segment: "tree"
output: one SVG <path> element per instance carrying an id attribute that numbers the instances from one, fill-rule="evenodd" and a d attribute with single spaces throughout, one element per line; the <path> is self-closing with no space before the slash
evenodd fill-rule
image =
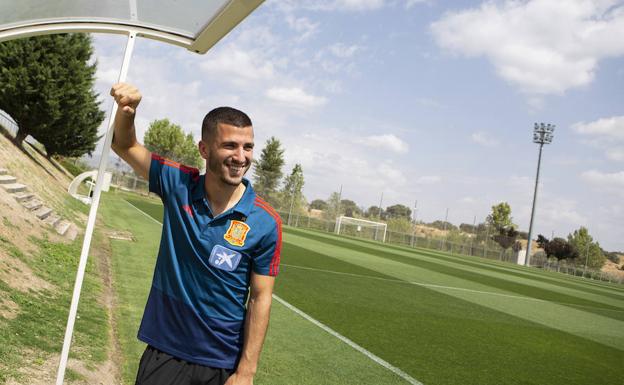
<path id="1" fill-rule="evenodd" d="M 362 211 L 357 205 L 354 201 L 347 199 L 342 199 L 340 202 L 341 210 L 344 214 L 346 216 L 350 217 L 354 217 L 362 215 Z"/>
<path id="2" fill-rule="evenodd" d="M 616 252 L 608 252 L 603 250 L 605 257 L 612 262 L 618 264 L 620 264 L 620 259 L 621 261 L 620 254 L 622 253 Z"/>
<path id="3" fill-rule="evenodd" d="M 489 241 L 490 237 L 488 236 L 493 233 L 493 231 L 490 226 L 486 223 L 480 223 L 477 225 L 476 232 L 476 241 L 480 243 Z"/>
<path id="4" fill-rule="evenodd" d="M 492 237 L 505 251 L 510 247 L 515 244 L 518 233 L 513 227 L 509 227 L 509 228 L 500 230 L 498 234 L 494 234 Z"/>
<path id="5" fill-rule="evenodd" d="M 59 155 L 76 157 L 93 151 L 98 139 L 97 130 L 104 118 L 104 112 L 99 109 L 98 95 L 93 91 L 97 63 L 90 60 L 93 52 L 90 36 L 84 34 L 57 34 L 12 40 L 0 43 L 0 108 L 6 112 L 16 121 L 19 129 L 14 141 L 19 147 L 29 134 L 45 146 L 48 156 Z"/>
<path id="6" fill-rule="evenodd" d="M 511 209 L 510 205 L 506 202 L 502 202 L 492 207 L 492 212 L 487 218 L 487 223 L 493 227 L 499 232 L 503 229 L 506 229 L 510 227 L 516 227 L 512 222 Z"/>
<path id="7" fill-rule="evenodd" d="M 377 220 L 385 218 L 385 215 L 383 209 L 379 209 L 381 208 L 377 206 L 370 206 L 365 212 L 365 217 L 366 217 L 372 220 L 373 219 L 377 219 Z M 381 210 L 381 215 L 380 213 Z"/>
<path id="8" fill-rule="evenodd" d="M 409 220 L 411 220 L 411 217 L 412 213 L 410 208 L 404 205 L 400 204 L 396 204 L 386 208 L 386 214 L 387 218 L 401 218 Z"/>
<path id="9" fill-rule="evenodd" d="M 546 248 L 544 247 L 548 244 L 549 240 L 546 237 L 541 234 L 540 233 L 537 237 L 536 243 L 538 244 L 539 248 L 544 249 Z"/>
<path id="10" fill-rule="evenodd" d="M 545 245 L 545 252 L 548 257 L 554 257 L 559 260 L 568 259 L 572 259 L 577 258 L 578 254 L 574 246 L 562 238 L 554 238 Z"/>
<path id="11" fill-rule="evenodd" d="M 339 216 L 344 214 L 344 210 L 341 206 L 340 193 L 334 191 L 330 196 L 327 201 L 327 207 L 324 213 L 323 213 L 325 218 L 331 220 L 335 219 Z"/>
<path id="12" fill-rule="evenodd" d="M 454 228 L 448 232 L 444 238 L 446 242 L 459 245 L 468 243 L 470 240 L 469 236 L 461 232 L 460 232 L 458 228 Z"/>
<path id="13" fill-rule="evenodd" d="M 600 246 L 597 242 L 594 242 L 586 227 L 580 227 L 579 229 L 568 235 L 568 243 L 576 249 L 580 260 L 584 264 L 587 259 L 587 266 L 594 268 L 601 268 L 607 260 Z"/>
<path id="14" fill-rule="evenodd" d="M 413 225 L 410 220 L 403 217 L 397 217 L 395 218 L 389 218 L 387 222 L 388 230 L 400 233 L 412 233 L 413 231 L 412 227 Z"/>
<path id="15" fill-rule="evenodd" d="M 328 203 L 321 199 L 316 199 L 312 201 L 309 206 L 309 209 L 326 210 L 328 205 L 326 204 Z"/>
<path id="16" fill-rule="evenodd" d="M 185 135 L 180 125 L 171 123 L 166 117 L 165 119 L 155 120 L 150 123 L 149 127 L 144 136 L 144 142 L 147 149 L 161 156 L 192 167 L 201 168 L 204 162 L 199 152 L 194 139 L 191 133 Z"/>
<path id="17" fill-rule="evenodd" d="M 281 147 L 280 141 L 274 137 L 270 137 L 266 142 L 259 159 L 254 161 L 254 190 L 271 204 L 275 204 L 277 199 L 276 194 L 280 179 L 282 178 L 282 168 L 284 164 L 284 159 L 283 155 L 284 151 Z"/>
<path id="18" fill-rule="evenodd" d="M 477 230 L 477 226 L 470 224 L 462 223 L 461 225 L 460 223 L 459 229 L 463 232 L 473 234 L 475 234 Z"/>
<path id="19" fill-rule="evenodd" d="M 515 226 L 512 221 L 510 205 L 506 202 L 502 202 L 492 207 L 492 213 L 488 216 L 486 220 L 489 225 L 496 230 L 497 234 L 493 234 L 492 237 L 505 251 L 514 244 L 518 235 L 518 231 L 516 231 Z"/>
<path id="20" fill-rule="evenodd" d="M 300 164 L 296 164 L 293 168 L 290 175 L 285 178 L 284 185 L 282 191 L 282 203 L 284 207 L 288 206 L 290 211 L 291 207 L 293 212 L 300 212 L 303 206 L 305 197 L 304 199 L 302 191 L 304 183 L 304 177 L 302 168 Z"/>
<path id="21" fill-rule="evenodd" d="M 449 231 L 458 229 L 458 227 L 447 221 L 445 221 L 437 220 L 433 222 L 426 225 L 432 227 L 442 230 L 447 230 Z"/>

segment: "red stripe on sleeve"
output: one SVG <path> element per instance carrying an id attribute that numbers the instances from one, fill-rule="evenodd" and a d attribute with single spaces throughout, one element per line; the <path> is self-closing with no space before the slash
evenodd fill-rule
<path id="1" fill-rule="evenodd" d="M 276 276 L 279 271 L 279 266 L 281 254 L 282 242 L 282 223 L 281 219 L 275 210 L 265 202 L 261 200 L 256 199 L 255 206 L 259 207 L 263 209 L 275 220 L 276 224 L 277 237 L 278 237 L 274 253 L 271 259 L 269 271 L 269 276 Z"/>
<path id="2" fill-rule="evenodd" d="M 152 159 L 159 161 L 160 164 L 175 168 L 187 174 L 191 175 L 192 179 L 196 182 L 199 178 L 199 170 L 196 168 L 190 167 L 174 161 L 164 158 L 157 154 L 152 153 Z"/>

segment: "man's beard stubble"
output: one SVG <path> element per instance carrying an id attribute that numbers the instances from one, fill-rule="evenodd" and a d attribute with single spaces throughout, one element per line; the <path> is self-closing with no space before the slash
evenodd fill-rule
<path id="1" fill-rule="evenodd" d="M 208 169 L 215 174 L 219 176 L 220 180 L 224 183 L 229 185 L 235 187 L 239 186 L 242 181 L 242 177 L 237 182 L 227 178 L 227 176 L 224 176 L 221 170 L 223 164 L 210 152 L 208 155 Z M 251 166 L 251 161 L 249 164 L 243 165 L 244 169 L 243 176 L 245 175 Z"/>

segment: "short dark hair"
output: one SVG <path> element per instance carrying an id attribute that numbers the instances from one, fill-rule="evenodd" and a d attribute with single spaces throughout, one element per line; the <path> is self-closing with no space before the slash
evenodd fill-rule
<path id="1" fill-rule="evenodd" d="M 217 131 L 217 127 L 219 123 L 232 125 L 238 127 L 245 127 L 252 126 L 252 122 L 248 115 L 241 111 L 231 107 L 217 107 L 209 112 L 204 118 L 202 124 L 202 139 L 206 140 L 214 136 Z"/>

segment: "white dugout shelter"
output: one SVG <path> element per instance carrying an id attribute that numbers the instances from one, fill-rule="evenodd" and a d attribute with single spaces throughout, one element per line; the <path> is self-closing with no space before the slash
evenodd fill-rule
<path id="1" fill-rule="evenodd" d="M 136 37 L 144 37 L 179 46 L 200 54 L 205 53 L 263 2 L 263 0 L 82 0 L 0 0 L 0 42 L 37 35 L 78 32 L 110 33 L 127 35 L 127 42 L 123 61 L 119 74 L 118 81 L 123 82 L 126 78 Z M 57 385 L 63 383 L 83 279 L 98 208 L 113 135 L 113 120 L 117 107 L 115 103 L 110 113 L 109 126 L 106 134 L 82 248 L 56 381 Z"/>

